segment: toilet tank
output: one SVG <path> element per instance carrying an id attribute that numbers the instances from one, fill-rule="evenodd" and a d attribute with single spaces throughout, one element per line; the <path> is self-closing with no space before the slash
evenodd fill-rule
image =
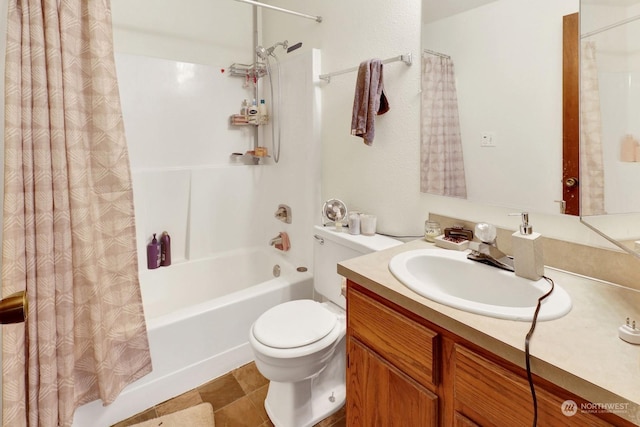
<path id="1" fill-rule="evenodd" d="M 321 295 L 346 310 L 346 299 L 341 294 L 341 286 L 343 277 L 337 274 L 337 264 L 342 261 L 402 244 L 402 242 L 389 237 L 377 234 L 373 236 L 351 235 L 347 231 L 337 232 L 334 227 L 314 226 L 314 289 Z"/>

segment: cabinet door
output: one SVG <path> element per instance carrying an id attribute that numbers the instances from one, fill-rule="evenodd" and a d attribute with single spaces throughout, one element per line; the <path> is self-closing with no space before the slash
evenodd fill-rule
<path id="1" fill-rule="evenodd" d="M 428 427 L 437 425 L 437 409 L 438 405 L 437 396 L 392 366 L 355 339 L 350 336 L 347 341 L 348 360 L 347 373 L 347 426 L 354 427 L 392 426 L 403 427 Z"/>

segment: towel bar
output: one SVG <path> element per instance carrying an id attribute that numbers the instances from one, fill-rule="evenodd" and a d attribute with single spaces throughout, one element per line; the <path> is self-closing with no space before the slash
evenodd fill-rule
<path id="1" fill-rule="evenodd" d="M 386 59 L 381 62 L 384 64 L 401 61 L 408 65 L 408 66 L 412 65 L 412 53 L 407 53 L 395 57 Z M 325 74 L 318 75 L 320 79 L 330 83 L 331 77 L 344 74 L 355 71 L 357 71 L 359 67 L 354 67 L 347 69 Z"/>

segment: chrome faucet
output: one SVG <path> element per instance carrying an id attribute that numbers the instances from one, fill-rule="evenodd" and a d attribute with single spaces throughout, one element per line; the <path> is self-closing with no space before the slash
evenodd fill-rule
<path id="1" fill-rule="evenodd" d="M 475 235 L 483 242 L 470 242 L 468 247 L 472 250 L 467 256 L 468 259 L 513 272 L 515 271 L 513 259 L 509 257 L 497 248 L 496 242 L 497 231 L 494 225 L 483 223 L 478 223 L 475 228 Z"/>
<path id="2" fill-rule="evenodd" d="M 278 235 L 270 240 L 269 243 L 270 246 L 274 246 L 277 244 L 282 244 L 282 239 L 281 235 Z"/>

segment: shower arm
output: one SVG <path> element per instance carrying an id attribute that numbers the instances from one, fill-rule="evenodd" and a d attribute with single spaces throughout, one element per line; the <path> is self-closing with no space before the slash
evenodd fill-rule
<path id="1" fill-rule="evenodd" d="M 277 46 L 282 46 L 284 50 L 287 50 L 288 48 L 288 41 L 286 40 L 284 41 L 275 43 L 274 45 L 267 49 L 267 54 L 269 55 L 273 55 L 273 52 Z"/>

